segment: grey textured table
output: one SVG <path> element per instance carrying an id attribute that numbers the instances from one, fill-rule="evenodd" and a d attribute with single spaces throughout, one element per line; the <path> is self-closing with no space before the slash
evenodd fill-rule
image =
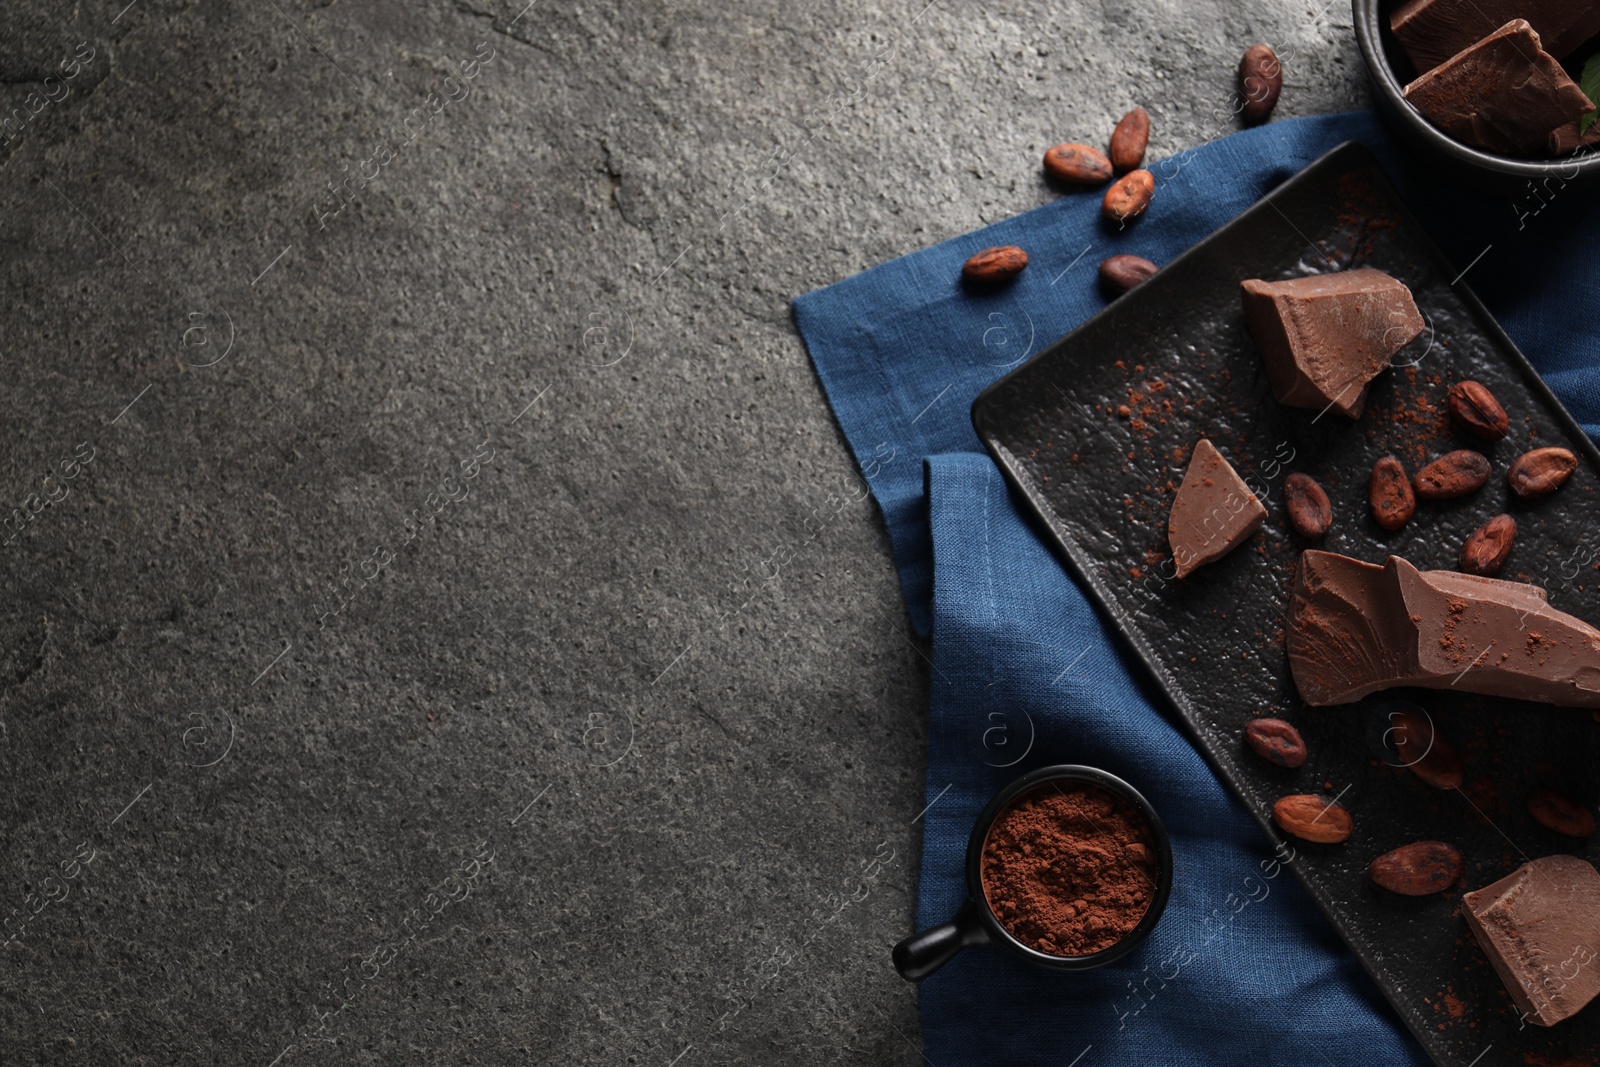
<path id="1" fill-rule="evenodd" d="M 1049 200 L 1037 161 L 1058 140 L 1103 141 L 1119 114 L 1139 102 L 1153 114 L 1155 156 L 1221 135 L 1238 55 L 1258 39 L 1291 51 L 1279 118 L 1361 105 L 1361 67 L 1342 3 L 825 4 L 424 3 L 6 3 L 0 54 L 6 120 L 0 152 L 5 596 L 0 609 L 0 1062 L 24 1064 L 600 1063 L 920 1063 L 914 991 L 889 970 L 888 949 L 911 923 L 922 794 L 926 652 L 910 639 L 884 537 L 788 316 L 790 297 L 900 254 Z"/>

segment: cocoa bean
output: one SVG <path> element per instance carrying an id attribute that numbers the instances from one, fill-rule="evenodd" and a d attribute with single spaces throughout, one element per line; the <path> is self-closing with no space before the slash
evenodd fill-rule
<path id="1" fill-rule="evenodd" d="M 1414 483 L 1415 495 L 1422 500 L 1435 501 L 1457 498 L 1477 491 L 1487 483 L 1490 473 L 1490 462 L 1480 453 L 1470 450 L 1456 450 L 1438 458 L 1418 472 Z"/>
<path id="2" fill-rule="evenodd" d="M 1460 757 L 1427 715 L 1397 709 L 1389 714 L 1390 728 L 1387 735 L 1394 745 L 1402 765 L 1426 783 L 1440 789 L 1459 788 L 1464 779 L 1464 769 Z"/>
<path id="3" fill-rule="evenodd" d="M 1123 223 L 1143 214 L 1150 205 L 1154 190 L 1154 177 L 1149 170 L 1135 169 L 1123 176 L 1108 189 L 1103 199 L 1102 214 L 1110 220 Z"/>
<path id="4" fill-rule="evenodd" d="M 1528 810 L 1535 820 L 1547 828 L 1567 836 L 1578 838 L 1587 838 L 1595 832 L 1596 822 L 1593 812 L 1553 789 L 1542 788 L 1535 791 L 1528 800 Z"/>
<path id="5" fill-rule="evenodd" d="M 1535 499 L 1548 495 L 1565 483 L 1577 468 L 1577 457 L 1569 450 L 1559 447 L 1546 447 L 1527 452 L 1513 461 L 1507 472 L 1507 482 L 1513 492 L 1524 499 Z"/>
<path id="6" fill-rule="evenodd" d="M 1150 128 L 1149 115 L 1143 107 L 1136 107 L 1123 116 L 1117 124 L 1110 140 L 1108 156 L 1116 172 L 1120 174 L 1136 169 L 1142 164 L 1147 146 Z"/>
<path id="7" fill-rule="evenodd" d="M 1018 246 L 999 246 L 985 249 L 977 253 L 967 260 L 962 269 L 962 275 L 968 282 L 980 285 L 990 285 L 1008 281 L 1018 275 L 1029 263 L 1028 254 Z"/>
<path id="8" fill-rule="evenodd" d="M 1125 254 L 1120 254 L 1108 258 L 1101 263 L 1098 270 L 1099 277 L 1106 287 L 1114 293 L 1119 295 L 1130 290 L 1150 277 L 1159 269 L 1154 263 L 1141 257 Z"/>
<path id="9" fill-rule="evenodd" d="M 1503 439 L 1509 431 L 1509 419 L 1504 409 L 1490 391 L 1480 383 L 1470 380 L 1465 380 L 1452 385 L 1447 396 L 1447 405 L 1452 418 L 1464 429 L 1482 439 L 1492 441 Z"/>
<path id="10" fill-rule="evenodd" d="M 1238 72 L 1239 90 L 1243 98 L 1241 114 L 1246 124 L 1255 125 L 1266 120 L 1274 108 L 1281 92 L 1283 79 L 1281 66 L 1275 53 L 1268 45 L 1258 44 L 1250 47 L 1243 55 Z"/>
<path id="11" fill-rule="evenodd" d="M 1339 805 L 1314 794 L 1301 794 L 1282 797 L 1273 806 L 1274 822 L 1287 833 L 1309 842 L 1329 844 L 1341 842 L 1349 837 L 1353 829 L 1352 819 L 1347 811 Z"/>
<path id="12" fill-rule="evenodd" d="M 1327 533 L 1332 521 L 1331 503 L 1326 493 L 1317 481 L 1309 475 L 1295 471 L 1286 478 L 1284 486 L 1284 501 L 1289 521 L 1296 533 L 1307 540 L 1319 540 Z"/>
<path id="13" fill-rule="evenodd" d="M 1387 456 L 1374 463 L 1369 481 L 1369 506 L 1373 519 L 1382 529 L 1391 532 L 1401 529 L 1415 513 L 1416 503 L 1411 483 L 1400 461 L 1395 456 Z"/>
<path id="14" fill-rule="evenodd" d="M 1418 841 L 1393 850 L 1374 859 L 1369 866 L 1369 876 L 1376 885 L 1395 893 L 1410 896 L 1424 896 L 1447 889 L 1459 879 L 1464 867 L 1461 854 L 1455 847 L 1440 841 Z"/>
<path id="15" fill-rule="evenodd" d="M 1465 573 L 1492 578 L 1500 571 L 1512 550 L 1517 532 L 1517 524 L 1511 516 L 1501 513 L 1472 533 L 1460 548 L 1458 569 Z"/>
<path id="16" fill-rule="evenodd" d="M 1044 166 L 1047 173 L 1057 180 L 1071 184 L 1092 186 L 1102 184 L 1113 178 L 1113 168 L 1109 159 L 1097 149 L 1087 145 L 1072 143 L 1065 143 L 1054 146 L 1044 155 Z"/>
<path id="17" fill-rule="evenodd" d="M 1244 736 L 1246 743 L 1257 755 L 1281 767 L 1298 768 L 1304 764 L 1307 753 L 1306 746 L 1297 729 L 1291 724 L 1280 719 L 1270 718 L 1258 718 L 1250 721 L 1245 727 Z"/>

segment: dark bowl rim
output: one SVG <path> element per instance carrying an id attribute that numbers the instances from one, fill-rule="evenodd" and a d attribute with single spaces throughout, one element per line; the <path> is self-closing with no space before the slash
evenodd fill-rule
<path id="1" fill-rule="evenodd" d="M 1122 778 L 1096 767 L 1072 764 L 1058 764 L 1038 768 L 1011 781 L 991 798 L 976 820 L 969 839 L 966 864 L 969 895 L 984 926 L 994 941 L 1042 966 L 1060 970 L 1088 970 L 1124 958 L 1144 941 L 1159 921 L 1170 897 L 1174 865 L 1170 836 L 1157 811 L 1141 793 Z M 1150 826 L 1157 853 L 1158 869 L 1154 896 L 1139 923 L 1118 942 L 1098 952 L 1082 956 L 1058 956 L 1042 952 L 1017 940 L 993 914 L 982 889 L 981 858 L 986 836 L 996 817 L 1019 797 L 1050 781 L 1087 782 L 1126 799 L 1140 811 Z"/>
<path id="2" fill-rule="evenodd" d="M 1503 175 L 1530 178 L 1560 177 L 1569 180 L 1581 172 L 1600 168 L 1600 152 L 1590 151 L 1564 159 L 1538 160 L 1519 159 L 1482 151 L 1452 138 L 1430 122 L 1404 97 L 1401 85 L 1389 63 L 1382 36 L 1386 28 L 1381 12 L 1385 0 L 1352 0 L 1352 15 L 1358 45 L 1371 79 L 1412 130 L 1460 163 Z"/>

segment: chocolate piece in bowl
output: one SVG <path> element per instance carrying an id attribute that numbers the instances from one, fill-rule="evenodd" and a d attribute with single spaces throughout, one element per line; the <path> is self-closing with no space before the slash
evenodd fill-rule
<path id="1" fill-rule="evenodd" d="M 1371 381 L 1388 366 L 1393 356 L 1421 333 L 1425 323 L 1406 285 L 1373 267 L 1271 282 L 1253 279 L 1241 283 L 1245 322 L 1261 351 L 1275 395 L 1281 404 L 1321 411 L 1331 407 L 1352 418 L 1361 416 Z"/>
<path id="2" fill-rule="evenodd" d="M 1390 17 L 1390 28 L 1419 73 L 1427 72 L 1515 18 L 1526 19 L 1544 43 L 1545 50 L 1559 61 L 1600 31 L 1600 5 L 1591 0 L 1408 0 L 1397 7 Z"/>
<path id="3" fill-rule="evenodd" d="M 1526 1021 L 1548 1028 L 1576 1014 L 1600 993 L 1600 873 L 1586 860 L 1567 855 L 1554 855 L 1533 860 L 1491 885 L 1463 895 L 1464 913 L 1478 941 Z"/>
<path id="4" fill-rule="evenodd" d="M 1548 140 L 1547 149 L 1550 155 L 1555 156 L 1569 155 L 1582 149 L 1600 146 L 1600 121 L 1589 125 L 1586 131 L 1582 129 L 1579 121 L 1576 120 L 1556 129 L 1551 133 Z M 1600 12 L 1600 4 L 1595 9 Z"/>
<path id="5" fill-rule="evenodd" d="M 1555 59 L 1540 47 L 1540 38 L 1525 19 L 1515 19 L 1405 86 L 1403 97 L 1435 125 L 1458 141 L 1499 153 L 1518 155 L 1535 155 L 1547 152 L 1552 133 L 1580 118 L 1596 107 Z"/>
<path id="6" fill-rule="evenodd" d="M 1183 578 L 1199 567 L 1219 559 L 1252 535 L 1261 525 L 1267 514 L 1265 507 L 1211 442 L 1203 438 L 1196 444 L 1182 483 L 1177 492 L 1169 517 L 1169 538 L 1178 577 Z"/>
<path id="7" fill-rule="evenodd" d="M 1600 708 L 1600 629 L 1549 606 L 1545 589 L 1529 584 L 1438 570 L 1423 572 L 1396 555 L 1381 567 L 1330 552 L 1311 550 L 1301 556 L 1292 587 L 1285 643 L 1291 672 L 1303 701 L 1314 706 L 1343 705 L 1392 686 L 1410 686 L 1445 689 L 1576 707 Z"/>

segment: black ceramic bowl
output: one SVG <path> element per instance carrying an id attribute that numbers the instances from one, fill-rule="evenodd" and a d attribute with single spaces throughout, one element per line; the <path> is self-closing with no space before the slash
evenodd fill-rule
<path id="1" fill-rule="evenodd" d="M 1170 839 L 1162 821 L 1147 800 L 1127 782 L 1100 769 L 1078 765 L 1054 765 L 1028 772 L 1001 789 L 980 813 L 970 834 L 966 860 L 968 897 L 951 921 L 907 938 L 893 949 L 893 962 L 900 976 L 916 982 L 933 972 L 967 946 L 999 944 L 1038 965 L 1055 970 L 1084 970 L 1104 965 L 1124 957 L 1146 938 L 1162 916 L 1170 893 L 1173 876 L 1173 857 Z M 1014 800 L 1046 783 L 1071 781 L 1094 785 L 1125 800 L 1146 818 L 1157 855 L 1157 874 L 1154 894 L 1143 918 L 1125 937 L 1109 947 L 1090 955 L 1068 957 L 1043 953 L 1017 940 L 993 914 L 982 891 L 981 856 L 991 824 Z"/>
<path id="2" fill-rule="evenodd" d="M 1398 0 L 1353 0 L 1353 19 L 1357 39 L 1373 85 L 1378 110 L 1393 129 L 1398 139 L 1427 163 L 1460 184 L 1507 195 L 1531 195 L 1533 190 L 1553 191 L 1565 184 L 1592 185 L 1600 181 L 1600 153 L 1591 150 L 1575 156 L 1544 160 L 1527 159 L 1497 155 L 1456 141 L 1435 126 L 1403 98 L 1402 89 L 1415 75 L 1411 62 L 1388 29 L 1388 17 Z"/>

